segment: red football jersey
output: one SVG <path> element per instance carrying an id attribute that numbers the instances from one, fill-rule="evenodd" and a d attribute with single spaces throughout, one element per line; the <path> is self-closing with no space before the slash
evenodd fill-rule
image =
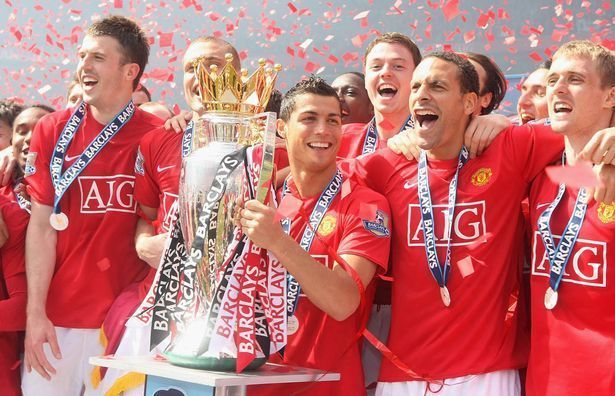
<path id="1" fill-rule="evenodd" d="M 178 213 L 171 213 L 171 208 L 178 196 L 179 182 L 182 161 L 181 154 L 181 143 L 183 134 L 162 130 L 158 130 L 144 136 L 140 143 L 135 166 L 135 198 L 139 204 L 153 208 L 157 208 L 157 217 L 155 223 L 156 233 L 168 232 L 173 218 Z"/>
<path id="2" fill-rule="evenodd" d="M 365 393 L 364 383 L 360 355 L 360 343 L 355 341 L 358 334 L 371 306 L 371 301 L 367 301 L 363 312 L 357 311 L 344 321 L 337 321 L 327 315 L 308 300 L 305 295 L 301 294 L 295 314 L 299 323 L 298 331 L 289 336 L 283 360 L 273 356 L 271 361 L 341 373 L 341 378 L 339 382 L 306 383 L 252 387 L 250 394 L 286 395 L 306 388 L 306 394 L 315 395 L 360 395 Z M 333 201 L 320 224 L 310 250 L 312 257 L 324 265 L 332 268 L 335 258 L 328 253 L 328 246 L 340 255 L 348 254 L 364 257 L 379 266 L 377 273 L 386 271 L 388 260 L 390 236 L 389 206 L 385 198 L 365 187 L 346 181 L 344 186 Z M 309 215 L 318 201 L 318 196 L 302 199 L 291 181 L 289 182 L 290 192 L 284 199 L 295 199 L 301 203 L 303 211 Z M 306 226 L 306 220 L 297 212 L 292 220 L 290 234 L 296 240 L 300 240 Z M 370 230 L 370 226 L 364 222 L 373 223 L 377 222 L 387 227 L 389 235 L 380 235 Z"/>
<path id="3" fill-rule="evenodd" d="M 0 197 L 0 212 L 9 232 L 9 237 L 0 250 L 0 385 L 3 395 L 21 395 L 19 367 L 19 355 L 22 350 L 23 339 L 21 331 L 25 330 L 26 304 L 26 294 L 27 290 L 25 268 L 25 233 L 29 218 L 27 212 L 21 210 L 17 204 L 8 200 L 4 197 Z"/>
<path id="4" fill-rule="evenodd" d="M 584 220 L 559 287 L 557 304 L 551 311 L 544 307 L 544 296 L 549 284 L 550 265 L 545 253 L 545 248 L 537 227 L 538 218 L 554 200 L 559 187 L 543 173 L 534 180 L 530 194 L 530 210 L 532 231 L 531 290 L 531 348 L 526 388 L 528 396 L 541 395 L 615 395 L 615 273 L 607 267 L 615 262 L 615 206 L 591 201 L 587 208 Z M 558 245 L 565 227 L 573 211 L 578 189 L 568 188 L 552 215 L 550 225 L 554 238 L 554 243 Z"/>
<path id="5" fill-rule="evenodd" d="M 512 127 L 501 133 L 480 157 L 469 160 L 459 173 L 456 203 L 451 232 L 451 269 L 447 284 L 452 301 L 449 307 L 444 306 L 438 287 L 427 265 L 417 183 L 418 164 L 386 149 L 356 161 L 358 176 L 366 179 L 367 184 L 387 197 L 395 220 L 391 250 L 393 284 L 391 329 L 388 340 L 389 347 L 410 368 L 425 378 L 442 379 L 522 367 L 527 357 L 517 345 L 518 315 L 509 315 L 510 298 L 518 294 L 521 269 L 522 241 L 520 203 L 527 193 L 529 183 L 545 165 L 554 160 L 564 147 L 562 138 L 549 131 L 536 133 L 539 126 Z M 447 243 L 445 230 L 449 185 L 455 173 L 458 159 L 446 161 L 428 160 L 429 180 L 434 215 L 436 247 L 442 266 L 444 262 Z M 382 365 L 379 381 L 391 382 L 412 380 L 385 358 Z"/>
<path id="6" fill-rule="evenodd" d="M 134 192 L 135 177 L 134 168 L 138 144 L 144 134 L 158 128 L 161 120 L 137 108 L 132 118 L 99 153 L 70 186 L 61 201 L 61 210 L 68 216 L 69 225 L 66 230 L 57 233 L 56 266 L 47 297 L 47 314 L 55 326 L 74 328 L 99 328 L 110 305 L 125 286 L 144 277 L 147 269 L 146 265 L 138 258 L 134 246 L 134 235 L 137 219 Z M 25 180 L 32 199 L 46 205 L 53 206 L 54 192 L 49 169 L 50 161 L 55 144 L 72 111 L 68 109 L 47 115 L 38 122 L 33 136 L 29 155 L 32 166 Z M 71 165 L 104 127 L 88 111 L 65 155 L 64 170 Z"/>
<path id="7" fill-rule="evenodd" d="M 363 149 L 369 124 L 351 123 L 353 124 L 346 124 L 342 126 L 342 134 L 340 146 L 337 156 L 339 158 L 346 159 L 355 158 L 363 154 Z M 376 150 L 388 147 L 387 146 L 386 140 L 379 137 L 376 146 Z"/>

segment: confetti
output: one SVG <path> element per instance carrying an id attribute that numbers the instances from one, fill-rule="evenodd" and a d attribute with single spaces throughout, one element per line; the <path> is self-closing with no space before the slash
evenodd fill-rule
<path id="1" fill-rule="evenodd" d="M 460 13 L 458 6 L 459 6 L 459 0 L 448 0 L 444 5 L 442 8 L 443 14 L 444 12 L 445 19 L 449 22 L 459 15 Z"/>
<path id="2" fill-rule="evenodd" d="M 600 186 L 597 178 L 593 171 L 591 162 L 586 161 L 579 161 L 573 166 L 551 166 L 544 169 L 548 177 L 555 183 L 562 183 L 569 187 L 576 188 L 585 187 L 590 188 Z"/>

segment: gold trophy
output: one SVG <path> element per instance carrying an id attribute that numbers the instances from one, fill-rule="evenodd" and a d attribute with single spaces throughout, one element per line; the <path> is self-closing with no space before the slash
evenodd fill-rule
<path id="1" fill-rule="evenodd" d="M 250 77 L 244 68 L 239 72 L 232 66 L 232 54 L 226 54 L 226 65 L 221 69 L 214 65 L 207 70 L 204 58 L 195 59 L 194 65 L 200 91 L 201 109 L 192 109 L 201 115 L 192 122 L 184 137 L 182 148 L 183 157 L 179 193 L 179 222 L 186 253 L 177 275 L 182 281 L 175 306 L 177 322 L 173 327 L 177 329 L 165 354 L 171 363 L 184 366 L 226 371 L 236 369 L 237 348 L 229 342 L 228 332 L 213 329 L 230 322 L 219 323 L 225 307 L 232 306 L 228 301 L 242 276 L 240 267 L 245 260 L 247 241 L 235 227 L 233 220 L 233 209 L 238 197 L 256 198 L 263 202 L 271 191 L 276 125 L 275 113 L 262 113 L 273 90 L 277 74 L 281 67 L 267 68 L 264 60 L 259 60 L 259 67 Z M 248 369 L 258 367 L 266 361 L 270 348 L 262 345 Z M 259 150 L 252 148 L 247 148 L 259 144 Z"/>

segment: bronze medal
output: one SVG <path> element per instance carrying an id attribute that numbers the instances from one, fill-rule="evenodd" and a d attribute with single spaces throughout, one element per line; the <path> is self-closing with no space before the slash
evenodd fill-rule
<path id="1" fill-rule="evenodd" d="M 61 231 L 65 230 L 68 226 L 69 220 L 68 222 L 68 218 L 64 213 L 60 212 L 61 213 L 52 213 L 50 216 L 49 220 L 52 227 L 53 228 L 57 231 Z"/>
<path id="2" fill-rule="evenodd" d="M 544 302 L 545 307 L 549 310 L 551 310 L 556 306 L 558 299 L 558 292 L 549 287 L 545 293 Z"/>
<path id="3" fill-rule="evenodd" d="M 442 286 L 444 287 L 440 287 L 440 293 L 443 304 L 447 307 L 449 307 L 451 303 L 451 297 L 449 292 L 446 286 Z"/>

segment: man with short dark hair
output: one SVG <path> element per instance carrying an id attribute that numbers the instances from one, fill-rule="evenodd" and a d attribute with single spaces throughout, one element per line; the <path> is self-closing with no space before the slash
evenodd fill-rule
<path id="1" fill-rule="evenodd" d="M 365 77 L 363 73 L 355 72 L 348 72 L 340 75 L 334 79 L 331 85 L 337 92 L 342 108 L 342 120 L 343 124 L 360 124 L 362 127 L 370 121 L 374 114 L 373 107 L 370 101 L 365 85 Z"/>
<path id="2" fill-rule="evenodd" d="M 290 175 L 285 182 L 278 212 L 284 218 L 279 222 L 274 208 L 252 200 L 238 205 L 238 222 L 245 234 L 257 245 L 273 253 L 290 274 L 287 301 L 292 309 L 288 319 L 288 340 L 282 361 L 290 365 L 304 366 L 342 373 L 340 381 L 309 384 L 277 385 L 254 387 L 250 394 L 286 394 L 309 389 L 308 394 L 327 395 L 365 395 L 359 345 L 356 337 L 369 312 L 371 302 L 364 290 L 369 289 L 375 274 L 386 270 L 390 237 L 388 205 L 384 197 L 345 178 L 337 168 L 336 157 L 341 135 L 341 113 L 336 91 L 319 78 L 311 77 L 294 86 L 283 99 L 278 128 L 285 138 L 290 162 Z M 297 289 L 298 300 L 291 298 Z M 363 298 L 368 305 L 359 304 Z"/>
<path id="3" fill-rule="evenodd" d="M 13 202 L 17 202 L 22 209 L 29 211 L 30 207 L 29 201 L 26 197 L 22 182 L 25 175 L 28 170 L 27 163 L 28 156 L 32 133 L 39 120 L 44 116 L 55 111 L 55 110 L 48 106 L 39 104 L 28 107 L 18 114 L 14 121 L 12 139 L 12 154 L 17 164 L 13 172 L 10 184 L 0 187 L 0 194 L 3 195 Z"/>
<path id="4" fill-rule="evenodd" d="M 94 23 L 88 30 L 79 51 L 77 74 L 83 90 L 83 101 L 77 108 L 56 112 L 43 118 L 36 126 L 28 156 L 26 181 L 32 202 L 32 212 L 26 239 L 26 269 L 28 280 L 28 296 L 23 388 L 25 395 L 78 395 L 87 385 L 90 372 L 88 358 L 103 352 L 98 337 L 98 330 L 113 300 L 126 285 L 145 276 L 146 267 L 136 254 L 131 238 L 125 238 L 133 233 L 137 222 L 136 205 L 133 195 L 134 165 L 138 143 L 143 135 L 158 126 L 159 120 L 135 107 L 130 97 L 147 63 L 149 48 L 144 32 L 133 22 L 123 17 L 112 16 Z"/>
<path id="5" fill-rule="evenodd" d="M 358 160 L 358 174 L 368 185 L 388 197 L 394 219 L 391 258 L 393 280 L 391 329 L 387 344 L 402 362 L 383 361 L 376 395 L 422 395 L 428 391 L 451 395 L 484 394 L 517 395 L 521 389 L 516 369 L 525 364 L 525 354 L 516 345 L 518 314 L 508 315 L 509 299 L 518 292 L 522 238 L 519 207 L 531 180 L 561 150 L 561 140 L 544 126 L 529 126 L 505 129 L 480 156 L 471 160 L 464 144 L 464 132 L 476 107 L 479 89 L 478 74 L 468 60 L 448 51 L 429 54 L 417 67 L 411 82 L 410 106 L 412 114 L 418 124 L 413 132 L 421 152 L 418 162 L 406 160 L 386 149 Z"/>
<path id="6" fill-rule="evenodd" d="M 372 120 L 364 125 L 356 124 L 349 125 L 343 129 L 342 142 L 338 156 L 345 158 L 354 158 L 364 154 L 373 153 L 376 149 L 386 147 L 386 141 L 400 131 L 413 125 L 408 106 L 409 86 L 414 68 L 421 60 L 421 54 L 415 43 L 408 37 L 399 33 L 385 33 L 372 41 L 367 47 L 364 59 L 365 87 L 373 108 L 374 116 Z"/>
<path id="7" fill-rule="evenodd" d="M 9 100 L 2 100 L 0 103 L 0 150 L 7 148 L 11 144 L 11 140 L 14 120 L 24 107 L 16 102 Z"/>
<path id="8" fill-rule="evenodd" d="M 550 60 L 541 65 L 535 70 L 530 73 L 521 83 L 521 93 L 517 105 L 517 109 L 519 124 L 524 124 L 528 122 L 546 119 L 548 116 L 548 110 L 546 98 L 546 77 L 550 64 Z"/>

